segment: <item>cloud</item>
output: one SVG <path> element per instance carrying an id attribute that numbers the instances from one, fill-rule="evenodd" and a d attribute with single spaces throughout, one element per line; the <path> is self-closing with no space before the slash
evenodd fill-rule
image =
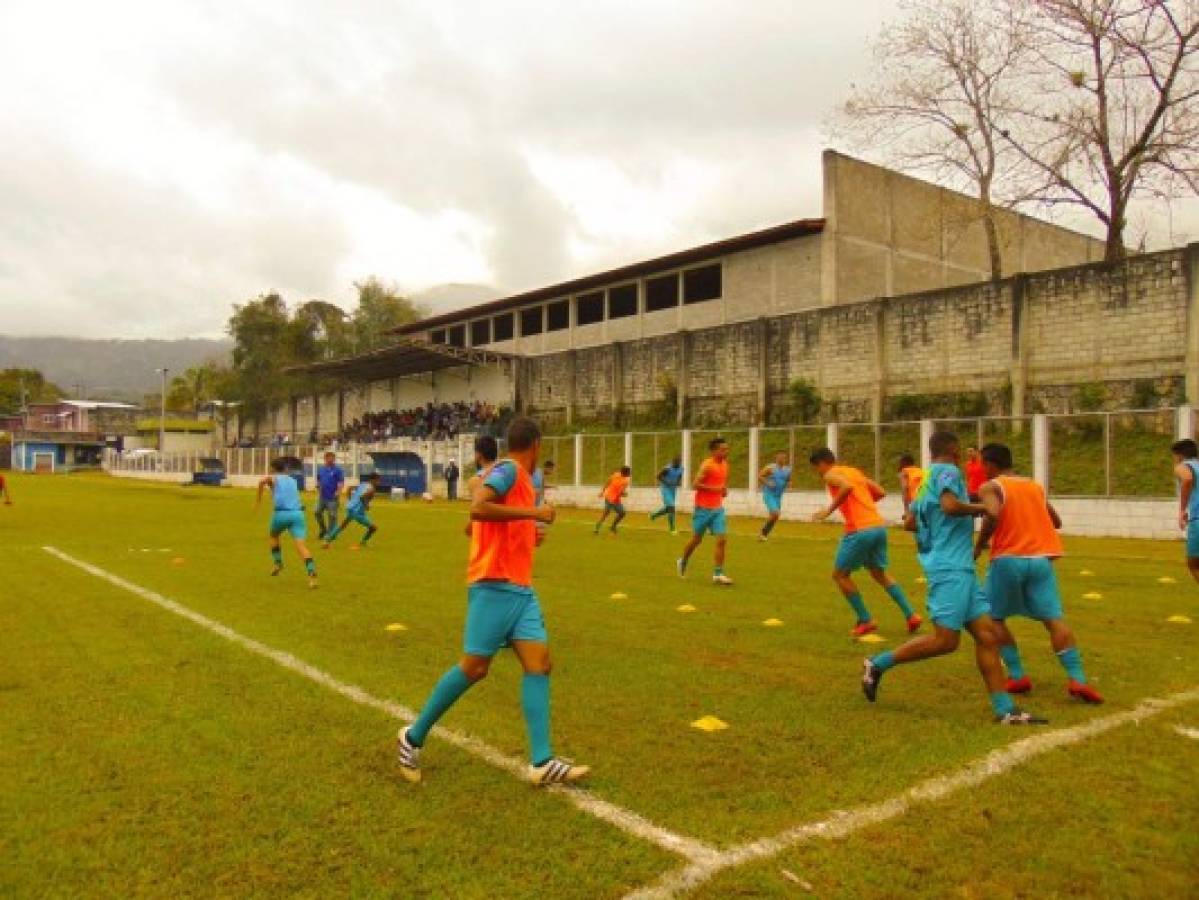
<path id="1" fill-rule="evenodd" d="M 390 0 L 225 3 L 135 2 L 72 5 L 67 24 L 60 5 L 11 0 L 0 8 L 0 71 L 7 102 L 0 133 L 0 328 L 15 333 L 62 333 L 101 336 L 219 335 L 232 303 L 275 289 L 294 301 L 318 297 L 349 305 L 353 281 L 373 273 L 416 292 L 449 281 L 488 284 L 518 290 L 820 211 L 821 124 L 852 81 L 867 75 L 867 43 L 896 0 L 861 0 L 849 16 L 841 6 L 778 0 L 668 0 L 583 3 Z"/>

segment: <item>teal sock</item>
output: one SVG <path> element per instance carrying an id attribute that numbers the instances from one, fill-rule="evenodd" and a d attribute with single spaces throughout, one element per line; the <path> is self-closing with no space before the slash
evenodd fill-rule
<path id="1" fill-rule="evenodd" d="M 676 530 L 676 512 L 672 507 L 667 513 L 668 520 L 670 529 L 673 531 Z"/>
<path id="2" fill-rule="evenodd" d="M 714 576 L 718 576 L 723 575 L 723 566 L 715 566 L 713 572 Z"/>
<path id="3" fill-rule="evenodd" d="M 1057 653 L 1059 661 L 1072 680 L 1082 684 L 1086 684 L 1086 679 L 1081 659 L 1081 655 L 1076 647 L 1070 647 Z"/>
<path id="4" fill-rule="evenodd" d="M 906 618 L 910 618 L 914 613 L 913 609 L 908 600 L 901 586 L 897 583 L 886 588 L 887 593 L 899 607 Z"/>
<path id="5" fill-rule="evenodd" d="M 315 576 L 316 574 L 315 563 L 314 559 L 310 557 L 304 561 L 306 570 L 309 576 Z"/>
<path id="6" fill-rule="evenodd" d="M 533 765 L 540 766 L 552 758 L 550 738 L 550 688 L 548 675 L 527 673 L 523 676 L 521 690 L 521 701 L 530 743 L 530 757 Z"/>
<path id="7" fill-rule="evenodd" d="M 419 747 L 423 745 L 428 734 L 434 725 L 444 714 L 466 691 L 472 684 L 460 667 L 456 665 L 448 670 L 437 683 L 418 717 L 409 728 L 408 735 L 410 742 Z"/>
<path id="8" fill-rule="evenodd" d="M 871 616 L 859 592 L 846 596 L 847 601 L 853 609 L 857 617 L 859 623 L 864 623 L 871 620 Z"/>
<path id="9" fill-rule="evenodd" d="M 335 523 L 330 528 L 325 537 L 326 542 L 331 542 L 336 539 L 340 532 L 340 528 Z"/>
<path id="10" fill-rule="evenodd" d="M 999 652 L 1001 657 L 1007 670 L 1009 677 L 1016 679 L 1024 678 L 1025 673 L 1017 646 L 1013 644 L 1009 645 L 1000 645 Z"/>
<path id="11" fill-rule="evenodd" d="M 278 566 L 282 566 L 282 555 L 281 548 L 273 548 L 270 552 L 274 563 Z"/>
<path id="12" fill-rule="evenodd" d="M 1010 695 L 1003 691 L 989 694 L 990 700 L 994 714 L 998 717 L 1006 715 L 1015 709 L 1015 705 Z"/>
<path id="13" fill-rule="evenodd" d="M 360 543 L 365 544 L 370 541 L 370 540 L 377 530 L 377 528 L 371 527 L 366 532 Z"/>
<path id="14" fill-rule="evenodd" d="M 886 671 L 896 664 L 894 653 L 890 651 L 885 651 L 871 658 L 872 664 L 881 671 Z"/>

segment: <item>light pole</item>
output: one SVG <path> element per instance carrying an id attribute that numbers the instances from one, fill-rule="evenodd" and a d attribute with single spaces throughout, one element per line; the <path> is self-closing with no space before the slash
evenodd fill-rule
<path id="1" fill-rule="evenodd" d="M 166 381 L 169 368 L 163 367 L 155 370 L 160 374 L 161 378 L 160 411 L 159 444 L 160 462 L 161 456 L 165 451 L 165 411 Z"/>

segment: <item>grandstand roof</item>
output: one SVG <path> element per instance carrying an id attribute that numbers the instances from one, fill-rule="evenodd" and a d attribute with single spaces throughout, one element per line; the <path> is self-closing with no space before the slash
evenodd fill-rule
<path id="1" fill-rule="evenodd" d="M 408 334 L 451 323 L 457 323 L 484 315 L 498 313 L 540 300 L 559 299 L 565 296 L 666 270 L 691 265 L 729 254 L 820 233 L 824 230 L 825 222 L 823 218 L 797 220 L 769 228 L 736 236 L 685 250 L 525 292 L 404 325 L 395 329 L 395 334 Z"/>
<path id="2" fill-rule="evenodd" d="M 356 378 L 387 378 L 431 372 L 447 368 L 476 365 L 494 365 L 511 358 L 511 354 L 475 348 L 459 348 L 442 345 L 433 345 L 411 338 L 397 338 L 395 343 L 363 354 L 287 368 L 286 372 L 316 375 L 341 375 Z"/>

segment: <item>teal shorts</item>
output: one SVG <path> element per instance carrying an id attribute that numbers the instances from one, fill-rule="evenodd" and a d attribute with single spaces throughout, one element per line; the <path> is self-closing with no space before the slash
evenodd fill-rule
<path id="1" fill-rule="evenodd" d="M 1186 554 L 1188 558 L 1199 558 L 1199 519 L 1188 522 L 1186 532 Z"/>
<path id="2" fill-rule="evenodd" d="M 782 494 L 770 491 L 763 491 L 762 495 L 764 503 L 769 514 L 773 515 L 781 512 Z"/>
<path id="3" fill-rule="evenodd" d="M 940 627 L 960 632 L 965 625 L 990 612 L 986 597 L 973 571 L 943 572 L 928 575 L 928 585 L 927 606 L 929 615 L 934 624 Z"/>
<path id="4" fill-rule="evenodd" d="M 845 534 L 841 539 L 835 559 L 834 567 L 837 571 L 849 573 L 864 567 L 871 570 L 879 570 L 886 569 L 888 565 L 887 533 L 884 527 L 879 526 Z"/>
<path id="5" fill-rule="evenodd" d="M 307 527 L 306 516 L 302 510 L 288 511 L 277 511 L 273 514 L 270 525 L 270 534 L 273 538 L 278 536 L 286 530 L 294 539 L 303 540 L 307 538 Z"/>
<path id="6" fill-rule="evenodd" d="M 623 503 L 615 503 L 605 500 L 604 503 L 604 510 L 606 514 L 608 511 L 614 512 L 618 515 L 625 515 L 625 508 Z"/>
<path id="7" fill-rule="evenodd" d="M 702 535 L 710 532 L 713 536 L 720 537 L 725 536 L 727 529 L 726 515 L 723 507 L 714 508 L 696 507 L 693 512 L 692 523 L 692 530 L 695 535 Z"/>
<path id="8" fill-rule="evenodd" d="M 1062 619 L 1063 607 L 1056 577 L 1051 560 L 1045 557 L 1000 557 L 991 561 L 986 578 L 986 594 L 994 619 L 1001 620 L 1018 615 L 1042 621 Z"/>
<path id="9" fill-rule="evenodd" d="M 353 521 L 369 529 L 375 528 L 373 523 L 364 510 L 347 509 L 346 516 L 348 520 Z"/>
<path id="10" fill-rule="evenodd" d="M 674 507 L 676 504 L 677 489 L 672 487 L 660 487 L 660 491 L 662 502 L 664 507 Z"/>
<path id="11" fill-rule="evenodd" d="M 468 589 L 468 607 L 464 632 L 464 651 L 467 655 L 491 657 L 513 641 L 529 641 L 548 643 L 548 637 L 538 599 L 532 589 L 503 582 L 484 581 L 471 584 Z"/>

